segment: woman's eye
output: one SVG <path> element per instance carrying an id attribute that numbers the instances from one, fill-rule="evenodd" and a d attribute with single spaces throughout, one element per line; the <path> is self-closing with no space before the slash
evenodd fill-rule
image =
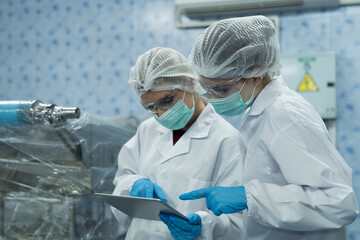
<path id="1" fill-rule="evenodd" d="M 169 96 L 165 98 L 161 101 L 162 105 L 167 105 L 172 103 L 174 99 L 174 96 Z"/>
<path id="2" fill-rule="evenodd" d="M 221 89 L 216 89 L 216 92 L 223 94 L 224 94 L 228 93 L 231 88 L 219 88 Z"/>

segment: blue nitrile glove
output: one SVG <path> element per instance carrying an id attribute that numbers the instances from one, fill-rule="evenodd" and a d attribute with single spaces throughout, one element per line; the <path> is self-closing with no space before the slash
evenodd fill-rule
<path id="1" fill-rule="evenodd" d="M 160 212 L 159 216 L 162 221 L 166 224 L 170 232 L 172 237 L 177 240 L 192 240 L 196 238 L 200 235 L 201 231 L 201 217 L 197 214 L 194 213 L 187 216 L 188 220 L 188 221 L 171 214 L 161 213 Z"/>
<path id="2" fill-rule="evenodd" d="M 159 186 L 151 182 L 149 179 L 145 178 L 141 178 L 134 183 L 130 192 L 130 196 L 140 197 L 151 198 L 158 198 L 165 202 L 167 202 L 165 195 Z"/>
<path id="3" fill-rule="evenodd" d="M 178 197 L 182 200 L 193 200 L 202 198 L 206 198 L 207 208 L 213 211 L 213 213 L 217 216 L 221 215 L 222 213 L 229 214 L 238 212 L 243 210 L 247 208 L 247 201 L 245 191 L 245 186 L 231 187 L 221 187 L 215 186 L 213 187 L 209 187 L 182 194 Z"/>

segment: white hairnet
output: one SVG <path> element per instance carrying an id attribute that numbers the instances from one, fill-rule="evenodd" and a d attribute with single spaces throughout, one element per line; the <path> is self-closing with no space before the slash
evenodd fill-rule
<path id="1" fill-rule="evenodd" d="M 189 64 L 201 75 L 208 78 L 215 78 L 228 79 L 238 77 L 247 78 L 258 77 L 262 77 L 267 73 L 272 77 L 277 75 L 280 65 L 280 53 L 278 40 L 273 22 L 264 16 L 249 16 L 251 17 L 232 18 L 219 21 L 212 23 L 197 39 L 192 49 L 189 59 Z"/>
<path id="2" fill-rule="evenodd" d="M 150 50 L 139 56 L 135 65 L 130 71 L 130 75 L 129 84 L 140 96 L 148 90 L 155 91 L 178 89 L 184 90 L 192 93 L 195 89 L 202 89 L 195 80 L 197 76 L 196 72 L 192 69 L 190 67 L 186 58 L 181 54 L 173 49 L 158 47 Z"/>

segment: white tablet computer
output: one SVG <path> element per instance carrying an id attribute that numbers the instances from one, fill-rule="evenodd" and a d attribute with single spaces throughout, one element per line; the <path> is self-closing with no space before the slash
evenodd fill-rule
<path id="1" fill-rule="evenodd" d="M 158 215 L 160 213 L 167 213 L 175 215 L 185 220 L 189 220 L 184 215 L 166 203 L 159 199 L 145 198 L 139 197 L 135 197 L 120 195 L 116 195 L 100 193 L 96 193 L 94 194 L 104 201 L 126 214 L 130 217 L 137 218 L 161 221 Z"/>

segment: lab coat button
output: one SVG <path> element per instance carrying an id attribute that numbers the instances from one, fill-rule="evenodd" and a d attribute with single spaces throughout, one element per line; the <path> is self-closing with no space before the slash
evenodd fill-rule
<path id="1" fill-rule="evenodd" d="M 160 226 L 156 226 L 155 230 L 156 232 L 160 232 L 161 231 L 161 227 Z"/>

